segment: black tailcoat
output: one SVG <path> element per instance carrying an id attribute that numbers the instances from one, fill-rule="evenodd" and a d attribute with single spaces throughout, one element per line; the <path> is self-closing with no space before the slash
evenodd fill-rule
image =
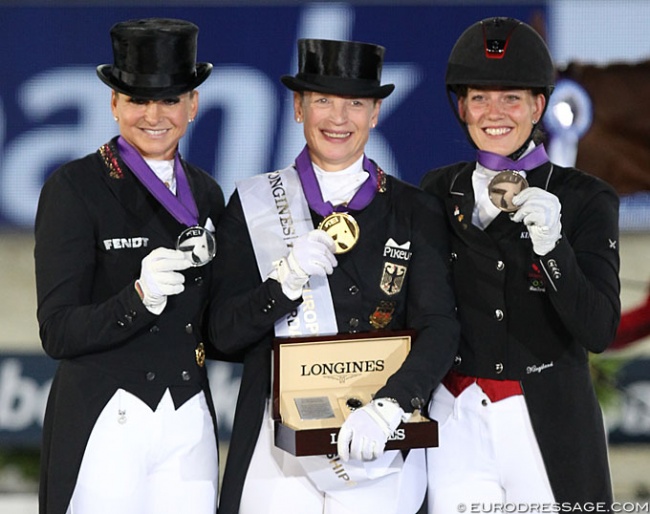
<path id="1" fill-rule="evenodd" d="M 548 163 L 526 173 L 529 184 L 549 191 L 559 198 L 561 205 L 562 236 L 556 248 L 543 257 L 535 256 L 525 224 L 512 222 L 503 212 L 483 231 L 472 224 L 472 211 L 475 203 L 471 177 L 476 166 L 474 162 L 457 164 L 428 172 L 422 183 L 423 188 L 444 201 L 447 219 L 452 233 L 452 267 L 462 333 L 459 351 L 454 369 L 471 376 L 521 381 L 532 424 L 539 444 L 556 501 L 563 502 L 611 501 L 611 487 L 603 419 L 591 381 L 587 352 L 603 352 L 614 338 L 620 316 L 619 290 L 618 217 L 619 199 L 611 187 L 599 179 L 572 168 L 564 168 Z"/>
<path id="2" fill-rule="evenodd" d="M 212 405 L 205 368 L 197 366 L 194 349 L 200 341 L 209 344 L 203 329 L 205 305 L 211 296 L 211 266 L 185 270 L 185 292 L 169 297 L 165 310 L 158 317 L 145 308 L 134 288 L 134 282 L 139 277 L 142 259 L 157 247 L 175 248 L 176 239 L 184 227 L 163 208 L 120 159 L 114 140 L 95 153 L 62 166 L 46 182 L 41 193 L 35 225 L 35 261 L 40 333 L 43 347 L 48 355 L 60 361 L 51 389 L 45 416 L 41 459 L 40 510 L 42 514 L 65 514 L 72 494 L 88 437 L 99 414 L 119 387 L 139 396 L 153 411 L 168 387 L 177 408 L 200 391 L 204 391 L 211 409 Z M 203 226 L 209 217 L 215 225 L 224 207 L 223 193 L 216 182 L 202 170 L 182 162 L 199 211 L 199 223 Z"/>
<path id="3" fill-rule="evenodd" d="M 338 265 L 329 279 L 339 333 L 367 332 L 373 330 L 368 319 L 383 300 L 395 301 L 395 313 L 386 330 L 415 329 L 417 333 L 410 354 L 401 368 L 376 395 L 396 398 L 406 411 L 412 412 L 414 404 L 424 404 L 450 366 L 457 351 L 459 333 L 449 271 L 448 236 L 440 203 L 416 188 L 387 175 L 386 192 L 378 193 L 364 210 L 351 212 L 360 227 L 360 240 L 349 253 L 337 255 Z M 213 337 L 218 349 L 227 353 L 243 355 L 244 368 L 219 506 L 219 514 L 234 514 L 238 512 L 244 481 L 262 423 L 265 404 L 270 395 L 271 348 L 274 322 L 297 307 L 300 302 L 288 300 L 275 280 L 261 280 L 239 198 L 236 192 L 231 199 L 218 228 L 220 251 L 217 257 L 217 300 L 210 318 Z M 411 256 L 404 284 L 398 294 L 389 297 L 380 287 L 384 263 L 392 260 L 384 255 L 384 247 L 390 237 L 400 245 L 410 241 Z M 314 226 L 323 218 L 312 211 Z"/>

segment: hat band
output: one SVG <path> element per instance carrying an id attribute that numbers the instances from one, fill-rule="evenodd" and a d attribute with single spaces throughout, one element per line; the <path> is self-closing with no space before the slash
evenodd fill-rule
<path id="1" fill-rule="evenodd" d="M 317 86 L 346 89 L 370 89 L 379 87 L 379 81 L 372 79 L 365 79 L 348 77 L 332 76 L 325 76 L 316 74 L 298 73 L 296 78 L 313 84 Z"/>
<path id="2" fill-rule="evenodd" d="M 196 69 L 191 73 L 163 74 L 139 74 L 128 72 L 118 69 L 113 68 L 112 73 L 113 77 L 123 83 L 131 87 L 156 88 L 161 88 L 179 86 L 185 84 L 190 84 L 196 78 L 197 74 Z"/>

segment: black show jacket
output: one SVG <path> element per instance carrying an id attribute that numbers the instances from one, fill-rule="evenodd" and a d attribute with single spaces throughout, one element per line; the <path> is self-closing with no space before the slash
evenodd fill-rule
<path id="1" fill-rule="evenodd" d="M 471 178 L 476 162 L 457 164 L 428 172 L 421 186 L 444 202 L 449 227 L 452 232 L 451 255 L 454 283 L 462 334 L 454 369 L 469 376 L 520 381 L 556 501 L 563 502 L 611 501 L 611 487 L 603 419 L 591 381 L 587 352 L 603 352 L 613 339 L 620 319 L 618 232 L 618 197 L 612 188 L 602 181 L 581 171 L 547 163 L 527 173 L 528 184 L 550 191 L 560 199 L 562 236 L 556 248 L 542 258 L 534 254 L 526 225 L 510 221 L 508 213 L 501 213 L 484 231 L 471 224 L 474 196 Z"/>
<path id="2" fill-rule="evenodd" d="M 44 423 L 40 489 L 40 514 L 65 514 L 72 494 L 87 441 L 98 415 L 119 387 L 137 396 L 154 411 L 167 387 L 177 408 L 200 391 L 204 391 L 211 409 L 212 403 L 205 368 L 197 365 L 194 351 L 199 342 L 209 343 L 204 328 L 204 309 L 211 296 L 211 266 L 185 270 L 185 292 L 169 298 L 163 313 L 155 316 L 145 308 L 134 288 L 134 282 L 139 277 L 142 259 L 157 247 L 175 248 L 176 239 L 185 227 L 175 220 L 148 191 L 121 160 L 114 139 L 97 152 L 64 165 L 47 180 L 41 192 L 35 226 L 35 262 L 40 333 L 43 347 L 48 355 L 60 361 L 49 396 Z M 182 162 L 199 211 L 199 223 L 203 226 L 209 217 L 216 226 L 224 206 L 223 194 L 216 182 L 202 170 Z"/>

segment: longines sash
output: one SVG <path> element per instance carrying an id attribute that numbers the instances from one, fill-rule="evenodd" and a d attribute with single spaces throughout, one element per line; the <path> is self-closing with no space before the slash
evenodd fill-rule
<path id="1" fill-rule="evenodd" d="M 261 279 L 265 280 L 273 270 L 273 263 L 286 255 L 287 251 L 297 237 L 314 229 L 308 205 L 295 168 L 291 166 L 284 169 L 252 177 L 236 183 L 256 258 Z M 332 335 L 338 332 L 332 298 L 327 277 L 312 276 L 303 291 L 303 298 L 310 300 L 301 304 L 295 312 L 283 317 L 275 323 L 275 333 L 277 337 L 292 337 L 314 335 Z"/>

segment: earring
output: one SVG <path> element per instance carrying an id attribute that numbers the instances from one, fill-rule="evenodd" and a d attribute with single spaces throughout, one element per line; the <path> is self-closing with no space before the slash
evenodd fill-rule
<path id="1" fill-rule="evenodd" d="M 194 120 L 194 118 L 190 118 L 188 121 L 188 123 L 192 123 Z"/>
<path id="2" fill-rule="evenodd" d="M 532 122 L 533 125 L 536 125 L 538 121 L 539 120 L 533 119 Z"/>
<path id="3" fill-rule="evenodd" d="M 117 122 L 119 121 L 119 118 L 116 116 L 114 116 L 114 121 Z"/>
<path id="4" fill-rule="evenodd" d="M 376 123 L 373 122 L 371 125 L 371 128 L 375 128 L 376 127 Z"/>
<path id="5" fill-rule="evenodd" d="M 296 122 L 300 123 L 302 122 L 302 118 L 299 116 L 296 117 Z"/>

